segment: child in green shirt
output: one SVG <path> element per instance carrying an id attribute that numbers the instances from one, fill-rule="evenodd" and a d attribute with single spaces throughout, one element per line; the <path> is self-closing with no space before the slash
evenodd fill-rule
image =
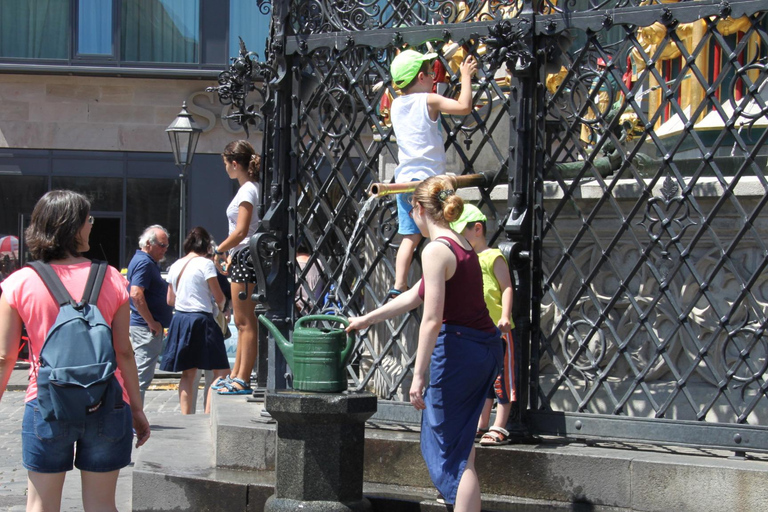
<path id="1" fill-rule="evenodd" d="M 511 318 L 513 295 L 513 289 L 508 265 L 500 250 L 489 247 L 486 241 L 486 217 L 476 206 L 466 203 L 461 218 L 451 223 L 451 228 L 465 237 L 477 254 L 482 271 L 484 295 L 487 308 L 493 321 L 501 331 L 504 342 L 504 366 L 488 396 L 478 424 L 478 432 L 476 438 L 482 446 L 509 444 L 509 432 L 505 429 L 511 410 L 512 402 L 516 400 L 516 394 L 514 374 L 514 348 L 511 334 L 514 324 Z M 493 426 L 489 427 L 490 417 L 494 396 L 498 402 L 496 417 Z"/>

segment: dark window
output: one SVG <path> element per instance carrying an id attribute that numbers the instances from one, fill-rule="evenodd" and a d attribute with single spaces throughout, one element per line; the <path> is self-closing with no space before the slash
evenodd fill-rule
<path id="1" fill-rule="evenodd" d="M 255 51 L 263 61 L 271 16 L 268 6 L 261 8 L 256 0 L 0 0 L 0 59 L 12 62 L 30 60 L 62 60 L 64 65 L 75 67 L 79 65 L 102 66 L 106 69 L 115 66 L 189 70 L 194 69 L 216 70 L 225 67 L 239 51 L 239 37 L 243 38 L 249 51 Z"/>
<path id="2" fill-rule="evenodd" d="M 179 63 L 197 63 L 199 59 L 200 19 L 200 8 L 198 0 L 122 0 L 122 17 L 121 24 L 122 32 L 121 45 L 122 49 L 121 60 L 128 61 Z"/>
<path id="3" fill-rule="evenodd" d="M 69 44 L 69 26 L 67 22 L 70 16 L 70 0 L 0 0 L 0 57 L 22 58 L 29 59 L 67 59 L 70 53 Z"/>
<path id="4" fill-rule="evenodd" d="M 129 178 L 126 180 L 128 203 L 126 210 L 126 264 L 131 259 L 138 248 L 138 238 L 146 227 L 155 224 L 161 224 L 170 232 L 170 246 L 166 254 L 166 261 L 161 264 L 163 268 L 167 268 L 179 255 L 179 181 L 163 179 L 141 179 Z"/>
<path id="5" fill-rule="evenodd" d="M 7 175 L 0 173 L 0 281 L 15 270 L 19 268 L 22 262 L 23 230 L 29 219 L 32 209 L 37 201 L 48 189 L 48 179 L 44 176 Z M 22 221 L 26 217 L 26 222 Z"/>
<path id="6" fill-rule="evenodd" d="M 79 176 L 75 177 L 65 176 L 53 176 L 51 182 L 51 189 L 65 189 L 74 191 L 85 195 L 91 203 L 91 210 L 108 212 L 109 211 L 121 212 L 123 208 L 122 199 L 122 190 L 123 180 L 119 178 L 91 177 Z"/>

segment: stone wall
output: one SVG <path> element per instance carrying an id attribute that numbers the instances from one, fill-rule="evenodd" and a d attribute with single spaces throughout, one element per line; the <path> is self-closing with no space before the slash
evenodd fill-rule
<path id="1" fill-rule="evenodd" d="M 197 149 L 198 153 L 219 153 L 229 140 L 245 138 L 244 130 L 232 122 L 221 120 L 222 111 L 226 114 L 228 107 L 222 106 L 215 94 L 205 92 L 205 88 L 216 85 L 214 81 L 44 75 L 2 74 L 0 81 L 0 148 L 59 149 L 74 150 L 157 152 L 169 152 L 170 146 L 165 130 L 179 112 L 184 100 L 196 120 L 204 129 Z M 260 143 L 254 133 L 250 140 L 257 148 Z"/>

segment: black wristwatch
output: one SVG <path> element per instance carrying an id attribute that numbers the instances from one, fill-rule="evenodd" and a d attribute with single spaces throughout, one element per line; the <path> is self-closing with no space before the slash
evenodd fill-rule
<path id="1" fill-rule="evenodd" d="M 217 255 L 221 255 L 225 254 L 225 253 L 218 250 L 218 247 L 217 247 L 215 248 L 214 249 L 214 254 Z"/>

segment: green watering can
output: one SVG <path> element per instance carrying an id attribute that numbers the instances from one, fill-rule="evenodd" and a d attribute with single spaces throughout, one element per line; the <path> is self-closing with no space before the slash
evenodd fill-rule
<path id="1" fill-rule="evenodd" d="M 271 333 L 293 372 L 293 388 L 302 391 L 335 393 L 345 391 L 348 384 L 346 372 L 347 361 L 351 354 L 354 346 L 354 335 L 345 333 L 343 329 L 333 328 L 317 328 L 301 327 L 306 322 L 314 321 L 337 322 L 346 326 L 350 325 L 346 318 L 328 315 L 310 315 L 299 318 L 295 324 L 291 343 L 284 337 L 274 324 L 261 314 L 258 319 Z"/>

